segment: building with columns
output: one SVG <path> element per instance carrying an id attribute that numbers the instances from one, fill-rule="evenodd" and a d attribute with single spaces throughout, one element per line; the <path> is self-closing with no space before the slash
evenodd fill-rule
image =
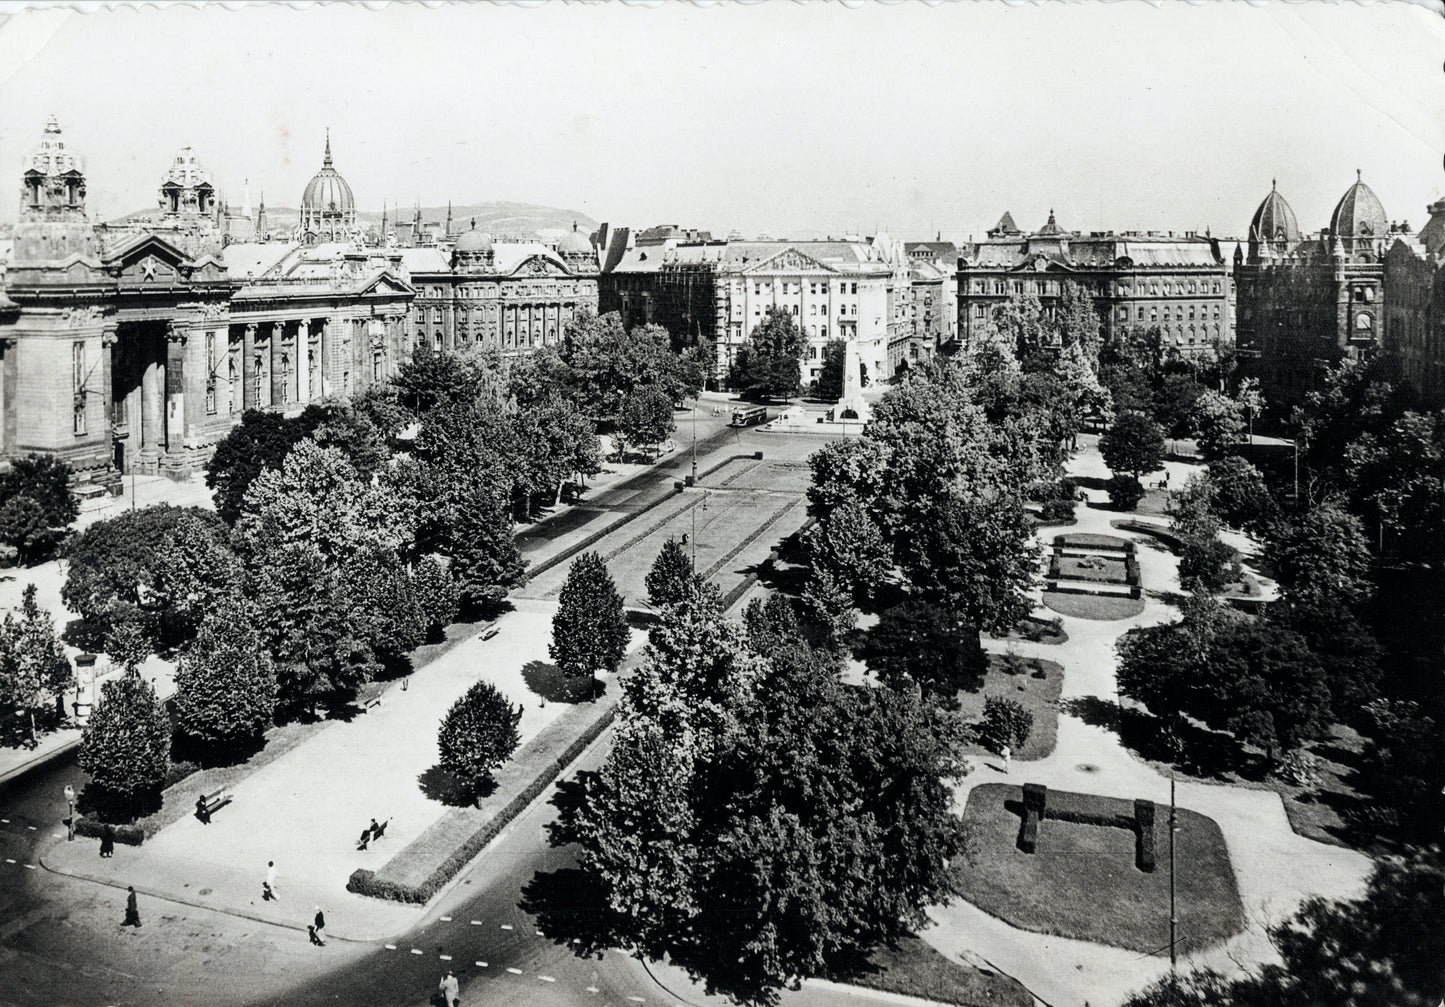
<path id="1" fill-rule="evenodd" d="M 301 225 L 291 242 L 254 241 L 267 233 L 263 222 L 229 210 L 195 152 L 185 147 L 164 172 L 156 215 L 97 225 L 87 217 L 85 168 L 53 118 L 23 168 L 21 205 L 0 292 L 0 459 L 35 452 L 53 453 L 71 465 L 78 480 L 118 489 L 123 472 L 159 473 L 181 478 L 198 470 L 245 409 L 299 410 L 309 402 L 357 393 L 389 377 L 412 351 L 420 332 L 412 323 L 415 291 L 399 248 L 368 246 L 360 240 L 351 192 L 326 153 L 322 169 L 305 189 Z"/>

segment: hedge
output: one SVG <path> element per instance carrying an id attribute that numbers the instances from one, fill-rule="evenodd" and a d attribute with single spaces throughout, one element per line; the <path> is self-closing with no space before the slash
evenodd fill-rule
<path id="1" fill-rule="evenodd" d="M 1046 812 L 1047 802 L 1047 788 L 1044 784 L 1028 783 L 1022 786 L 1023 801 L 1025 808 L 1035 811 L 1042 815 Z"/>
<path id="2" fill-rule="evenodd" d="M 89 838 L 103 838 L 107 826 L 113 830 L 113 837 L 116 842 L 126 845 L 141 846 L 146 838 L 143 828 L 135 824 L 108 825 L 95 819 L 83 816 L 76 816 L 74 823 L 74 830 L 77 835 Z"/>
<path id="3" fill-rule="evenodd" d="M 1032 854 L 1036 852 L 1037 840 L 1040 817 L 1037 811 L 1031 808 L 1026 808 L 1024 817 L 1017 843 L 1018 848 L 1025 853 Z"/>
<path id="4" fill-rule="evenodd" d="M 411 903 L 425 903 L 431 899 L 544 791 L 611 723 L 615 715 L 615 705 L 611 705 L 540 772 L 512 797 L 500 811 L 473 833 L 444 860 L 419 884 L 409 884 L 380 877 L 391 865 L 407 858 L 412 845 L 402 851 L 378 872 L 363 868 L 353 871 L 346 885 L 348 891 L 372 897 Z M 412 846 L 424 839 L 424 834 Z"/>
<path id="5" fill-rule="evenodd" d="M 1140 799 L 1135 801 L 1136 861 L 1136 865 L 1142 872 L 1153 873 L 1156 867 L 1154 823 L 1154 805 L 1152 801 Z"/>
<path id="6" fill-rule="evenodd" d="M 1155 806 L 1151 800 L 1137 799 L 1130 804 L 1124 800 L 1072 793 L 1067 791 L 1054 791 L 1051 800 L 1047 788 L 1043 784 L 1029 783 L 1022 786 L 1024 814 L 1017 842 L 1018 849 L 1026 853 L 1036 853 L 1038 834 L 1044 820 L 1055 820 L 1100 827 L 1125 829 L 1136 835 L 1136 866 L 1143 872 L 1153 872 L 1156 866 L 1154 828 Z"/>

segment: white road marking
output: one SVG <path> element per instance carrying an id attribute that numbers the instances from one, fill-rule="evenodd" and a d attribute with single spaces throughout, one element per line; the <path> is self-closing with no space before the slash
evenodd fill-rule
<path id="1" fill-rule="evenodd" d="M 62 837 L 62 833 L 53 833 L 51 838 L 55 838 L 58 839 Z"/>
<path id="2" fill-rule="evenodd" d="M 14 859 L 6 858 L 6 863 L 11 864 L 15 864 L 16 862 Z"/>
<path id="3" fill-rule="evenodd" d="M 545 937 L 544 933 L 540 930 L 536 930 L 535 935 L 539 937 Z"/>
<path id="4" fill-rule="evenodd" d="M 411 954 L 420 956 L 424 953 L 419 949 L 412 948 L 410 952 Z"/>
<path id="5" fill-rule="evenodd" d="M 5 819 L 0 819 L 0 823 L 9 824 L 11 820 L 7 818 Z"/>
<path id="6" fill-rule="evenodd" d="M 390 950 L 396 950 L 397 946 L 393 944 L 384 944 L 385 949 Z"/>
<path id="7" fill-rule="evenodd" d="M 482 968 L 488 968 L 488 963 L 484 961 L 476 961 L 476 966 Z"/>
<path id="8" fill-rule="evenodd" d="M 471 920 L 469 925 L 478 926 L 482 925 L 482 921 L 478 920 Z"/>
<path id="9" fill-rule="evenodd" d="M 37 828 L 34 826 L 27 826 L 27 829 L 31 831 L 37 831 Z"/>
<path id="10" fill-rule="evenodd" d="M 505 925 L 501 925 L 500 929 L 510 931 L 515 928 L 511 925 L 503 924 Z"/>
<path id="11" fill-rule="evenodd" d="M 546 982 L 553 983 L 556 981 L 554 977 L 543 975 L 538 975 L 539 980 Z"/>
<path id="12" fill-rule="evenodd" d="M 600 992 L 598 988 L 594 986 L 585 987 L 587 992 L 595 994 Z"/>
<path id="13" fill-rule="evenodd" d="M 25 869 L 36 870 L 36 866 L 31 864 L 23 865 Z"/>
<path id="14" fill-rule="evenodd" d="M 449 955 L 441 954 L 443 955 L 439 955 L 439 960 L 444 961 L 451 961 L 453 956 Z"/>
<path id="15" fill-rule="evenodd" d="M 440 920 L 444 922 L 451 922 L 453 917 L 444 915 L 439 917 Z"/>
<path id="16" fill-rule="evenodd" d="M 521 975 L 523 971 L 517 968 L 509 967 L 505 970 L 509 973 L 517 975 Z"/>
<path id="17" fill-rule="evenodd" d="M 632 1002 L 641 1003 L 645 1002 L 644 998 L 636 996 L 629 996 L 627 999 Z"/>

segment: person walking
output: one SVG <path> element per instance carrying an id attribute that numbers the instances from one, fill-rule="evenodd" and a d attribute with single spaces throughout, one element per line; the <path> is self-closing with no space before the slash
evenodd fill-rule
<path id="1" fill-rule="evenodd" d="M 138 911 L 137 898 L 133 886 L 128 886 L 128 894 L 125 915 L 122 926 L 131 926 L 138 928 L 142 926 Z"/>
<path id="2" fill-rule="evenodd" d="M 324 941 L 320 939 L 316 928 L 313 924 L 307 926 L 309 940 L 313 946 L 324 946 Z"/>
<path id="3" fill-rule="evenodd" d="M 114 849 L 114 838 L 115 834 L 112 826 L 106 825 L 103 830 L 100 843 L 99 854 L 101 858 L 109 858 L 113 857 Z"/>
<path id="4" fill-rule="evenodd" d="M 452 971 L 448 970 L 439 983 L 438 988 L 444 999 L 446 1007 L 459 1007 L 460 1002 L 459 995 L 459 983 Z"/>
<path id="5" fill-rule="evenodd" d="M 1009 773 L 1011 764 L 1011 747 L 1005 744 L 1001 749 L 1002 768 L 1004 773 Z"/>
<path id="6" fill-rule="evenodd" d="M 315 906 L 314 926 L 314 930 L 320 943 L 324 944 L 324 934 L 326 923 L 323 911 L 319 905 Z"/>
<path id="7" fill-rule="evenodd" d="M 273 861 L 268 861 L 268 868 L 265 882 L 263 884 L 263 901 L 277 900 L 278 898 L 276 891 L 276 880 L 277 872 Z"/>

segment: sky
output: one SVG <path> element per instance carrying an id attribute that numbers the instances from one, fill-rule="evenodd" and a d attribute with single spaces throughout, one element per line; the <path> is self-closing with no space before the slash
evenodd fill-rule
<path id="1" fill-rule="evenodd" d="M 163 172 L 180 147 L 191 145 L 234 206 L 244 197 L 292 207 L 320 163 L 328 126 L 336 164 L 364 210 L 506 199 L 568 208 L 621 226 L 672 223 L 725 233 L 884 232 L 903 239 L 980 237 L 1007 209 L 1026 230 L 1042 226 L 1052 208 L 1061 226 L 1075 230 L 1148 229 L 1240 236 L 1274 178 L 1306 230 L 1320 229 L 1359 168 L 1392 219 L 1423 225 L 1426 206 L 1445 192 L 1445 18 L 1408 3 L 1083 3 L 805 4 L 778 1 L 723 6 L 582 4 L 353 7 L 28 11 L 0 23 L 0 168 L 14 171 L 13 200 L 0 206 L 0 222 L 16 217 L 20 165 L 53 113 L 87 164 L 90 211 L 101 220 L 152 206 Z"/>

